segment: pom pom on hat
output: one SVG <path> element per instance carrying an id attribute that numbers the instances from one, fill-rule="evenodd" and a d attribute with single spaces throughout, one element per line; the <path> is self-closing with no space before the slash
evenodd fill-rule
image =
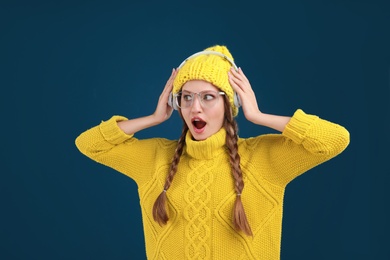
<path id="1" fill-rule="evenodd" d="M 173 83 L 173 94 L 178 93 L 186 82 L 192 80 L 203 80 L 211 83 L 225 93 L 229 99 L 235 117 L 238 113 L 238 108 L 234 104 L 234 91 L 229 82 L 228 77 L 228 72 L 232 66 L 231 62 L 220 56 L 212 54 L 205 54 L 194 57 L 186 61 L 183 66 L 179 69 L 177 74 Z M 233 58 L 226 46 L 216 45 L 205 49 L 205 51 L 215 51 L 223 54 L 233 60 Z"/>

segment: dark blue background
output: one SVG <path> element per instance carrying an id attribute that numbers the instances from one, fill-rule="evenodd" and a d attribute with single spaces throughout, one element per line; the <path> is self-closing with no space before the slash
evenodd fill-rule
<path id="1" fill-rule="evenodd" d="M 78 134 L 115 114 L 136 117 L 151 114 L 170 71 L 189 55 L 215 44 L 225 44 L 251 81 L 262 111 L 289 116 L 298 108 L 346 126 L 351 134 L 351 143 L 344 153 L 293 181 L 286 190 L 282 243 L 282 259 L 390 259 L 389 238 L 389 158 L 390 68 L 389 35 L 390 15 L 388 1 L 353 0 L 295 1 L 277 1 L 24 1 L 9 1 L 0 5 L 1 140 L 0 219 L 0 259 L 145 259 L 144 239 L 136 185 L 127 177 L 88 159 L 78 152 L 73 142 Z M 182 123 L 175 113 L 168 122 L 139 133 L 140 138 L 157 136 L 177 139 Z M 237 118 L 242 138 L 273 131 L 246 122 L 242 113 Z"/>

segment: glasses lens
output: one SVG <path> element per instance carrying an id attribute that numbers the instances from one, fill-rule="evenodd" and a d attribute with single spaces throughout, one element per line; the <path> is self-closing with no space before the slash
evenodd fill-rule
<path id="1" fill-rule="evenodd" d="M 205 92 L 200 92 L 199 94 L 201 98 L 202 103 L 204 106 L 205 107 L 209 108 L 214 106 L 218 101 L 220 95 L 218 92 L 212 91 L 203 91 Z"/>
<path id="2" fill-rule="evenodd" d="M 185 92 L 181 92 L 177 94 L 176 93 L 175 99 L 177 105 L 181 108 L 187 108 L 192 106 L 193 102 L 196 97 L 195 98 L 196 95 L 199 99 L 201 103 L 204 108 L 210 108 L 214 106 L 218 101 L 220 97 L 220 95 L 224 95 L 224 93 L 222 92 L 210 91 L 203 91 L 199 93 Z"/>

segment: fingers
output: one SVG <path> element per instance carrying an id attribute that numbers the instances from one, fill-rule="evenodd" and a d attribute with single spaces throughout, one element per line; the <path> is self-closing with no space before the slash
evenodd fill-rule
<path id="1" fill-rule="evenodd" d="M 238 70 L 236 70 L 233 68 L 231 68 L 229 72 L 233 75 L 232 76 L 238 80 L 242 81 L 243 82 L 249 83 L 249 81 L 243 72 L 241 68 L 238 68 Z"/>
<path id="2" fill-rule="evenodd" d="M 251 87 L 249 81 L 244 74 L 241 68 L 238 68 L 237 72 L 234 68 L 231 68 L 229 72 L 228 71 L 229 80 L 231 84 L 235 91 L 239 92 L 243 91 L 244 92 L 251 90 Z"/>
<path id="3" fill-rule="evenodd" d="M 173 68 L 170 76 L 166 83 L 164 88 L 160 96 L 160 99 L 168 99 L 168 97 L 171 92 L 173 87 L 173 83 L 176 76 L 178 70 Z"/>
<path id="4" fill-rule="evenodd" d="M 173 82 L 177 74 L 177 69 L 173 68 L 172 71 L 172 72 L 165 86 L 164 91 L 165 92 L 170 92 L 172 90 L 173 86 Z"/>
<path id="5" fill-rule="evenodd" d="M 249 82 L 249 81 L 243 71 L 242 70 L 240 66 L 239 68 L 238 71 L 239 69 L 239 74 L 242 76 L 245 81 Z"/>

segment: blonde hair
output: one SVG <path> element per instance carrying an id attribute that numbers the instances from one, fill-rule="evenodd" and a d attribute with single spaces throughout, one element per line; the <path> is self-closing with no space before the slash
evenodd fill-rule
<path id="1" fill-rule="evenodd" d="M 238 153 L 238 128 L 237 123 L 233 115 L 233 111 L 228 98 L 224 95 L 225 113 L 225 118 L 223 126 L 226 131 L 226 144 L 229 154 L 229 159 L 232 169 L 232 173 L 235 185 L 236 198 L 233 210 L 233 222 L 234 226 L 237 231 L 242 231 L 249 236 L 253 235 L 247 219 L 241 198 L 241 196 L 244 186 L 243 177 L 240 165 L 240 157 Z M 189 127 L 184 123 L 181 135 L 178 141 L 178 144 L 164 185 L 164 189 L 155 201 L 153 208 L 153 219 L 161 225 L 165 225 L 169 219 L 167 214 L 166 205 L 166 192 L 169 188 L 172 182 L 173 178 L 177 171 L 177 166 L 180 160 L 185 144 L 186 135 Z"/>

